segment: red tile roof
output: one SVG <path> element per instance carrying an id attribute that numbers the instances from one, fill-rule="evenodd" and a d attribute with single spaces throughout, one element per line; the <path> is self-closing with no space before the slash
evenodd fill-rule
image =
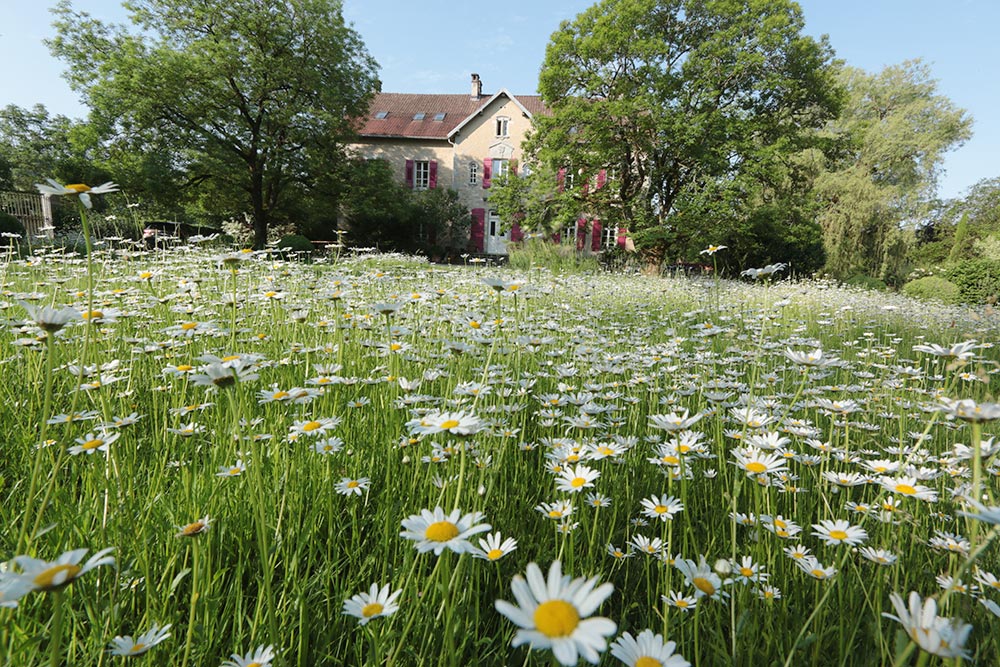
<path id="1" fill-rule="evenodd" d="M 365 118 L 360 119 L 358 132 L 359 136 L 383 137 L 447 139 L 450 133 L 469 116 L 481 109 L 494 96 L 484 94 L 478 99 L 458 94 L 419 94 L 379 93 L 375 97 Z M 515 99 L 532 115 L 548 112 L 539 95 L 513 95 Z M 420 113 L 425 114 L 423 120 L 414 120 L 414 116 Z M 435 115 L 445 113 L 443 120 L 435 120 Z M 376 118 L 384 112 L 384 118 Z"/>

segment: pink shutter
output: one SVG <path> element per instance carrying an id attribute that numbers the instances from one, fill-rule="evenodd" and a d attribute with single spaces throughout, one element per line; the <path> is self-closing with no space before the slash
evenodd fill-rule
<path id="1" fill-rule="evenodd" d="M 557 173 L 557 189 L 559 193 L 564 191 L 565 184 L 566 168 L 560 168 Z"/>
<path id="2" fill-rule="evenodd" d="M 438 168 L 437 161 L 430 161 L 429 166 L 429 188 L 434 190 L 437 186 L 437 172 Z"/>
<path id="3" fill-rule="evenodd" d="M 514 222 L 511 229 L 511 241 L 516 243 L 523 240 L 524 235 L 518 223 L 519 222 Z"/>
<path id="4" fill-rule="evenodd" d="M 593 252 L 599 252 L 602 248 L 602 223 L 596 219 L 592 221 L 592 244 L 591 248 Z"/>
<path id="5" fill-rule="evenodd" d="M 472 222 L 470 233 L 470 239 L 475 253 L 483 253 L 485 245 L 485 209 L 481 208 L 476 208 L 471 210 Z"/>
<path id="6" fill-rule="evenodd" d="M 582 195 L 585 196 L 589 193 L 590 186 L 589 177 L 585 177 L 587 178 L 583 178 L 583 182 L 581 190 L 582 190 Z M 585 174 L 580 174 L 581 178 Z"/>
<path id="7" fill-rule="evenodd" d="M 486 158 L 483 163 L 483 173 L 482 186 L 485 190 L 491 187 L 492 169 L 492 159 Z"/>
<path id="8" fill-rule="evenodd" d="M 562 237 L 561 232 L 558 231 L 554 233 L 553 234 L 551 238 L 553 243 L 557 244 L 561 244 L 561 239 Z"/>
<path id="9" fill-rule="evenodd" d="M 626 247 L 627 235 L 627 228 L 623 227 L 618 227 L 616 241 L 616 245 L 622 248 Z"/>
<path id="10" fill-rule="evenodd" d="M 577 230 L 576 249 L 581 252 L 585 246 L 586 229 L 587 225 L 586 219 L 580 217 L 577 221 Z"/>
<path id="11" fill-rule="evenodd" d="M 408 158 L 405 162 L 405 183 L 408 188 L 413 188 L 414 180 L 414 160 Z"/>
<path id="12" fill-rule="evenodd" d="M 606 184 L 607 178 L 607 173 L 605 169 L 598 170 L 596 185 L 596 189 L 601 189 Z"/>

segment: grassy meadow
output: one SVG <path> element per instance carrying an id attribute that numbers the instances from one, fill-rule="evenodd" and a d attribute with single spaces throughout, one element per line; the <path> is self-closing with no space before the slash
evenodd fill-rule
<path id="1" fill-rule="evenodd" d="M 198 245 L 147 253 L 109 240 L 87 258 L 37 249 L 28 258 L 9 255 L 1 268 L 0 399 L 0 665 L 120 665 L 140 660 L 162 666 L 511 665 L 824 665 L 999 664 L 1000 566 L 996 536 L 1000 442 L 993 442 L 1000 319 L 988 309 L 939 307 L 888 294 L 783 280 L 781 273 L 746 282 L 438 266 L 399 256 L 322 258 L 309 262 Z"/>

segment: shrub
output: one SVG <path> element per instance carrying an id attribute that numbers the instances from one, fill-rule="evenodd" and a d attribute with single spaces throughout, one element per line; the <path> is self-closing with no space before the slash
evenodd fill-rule
<path id="1" fill-rule="evenodd" d="M 873 277 L 863 274 L 855 274 L 846 281 L 846 285 L 871 290 L 882 290 L 886 289 L 886 283 L 883 281 Z"/>
<path id="2" fill-rule="evenodd" d="M 0 211 L 0 234 L 18 234 L 22 240 L 26 236 L 26 231 L 24 226 L 19 219 L 8 213 Z M 19 240 L 4 236 L 0 238 L 0 245 L 4 246 L 17 243 Z"/>
<path id="3" fill-rule="evenodd" d="M 923 300 L 934 300 L 949 304 L 961 303 L 960 286 L 944 278 L 936 276 L 926 276 L 910 281 L 904 285 L 902 291 L 908 296 Z"/>
<path id="4" fill-rule="evenodd" d="M 961 302 L 975 304 L 990 303 L 994 302 L 1000 294 L 1000 261 L 984 259 L 963 261 L 949 268 L 946 272 L 947 278 L 959 287 Z"/>
<path id="5" fill-rule="evenodd" d="M 313 243 L 307 238 L 301 235 L 295 234 L 290 234 L 282 237 L 277 241 L 276 248 L 284 255 L 289 254 L 300 253 L 311 254 L 314 249 Z"/>

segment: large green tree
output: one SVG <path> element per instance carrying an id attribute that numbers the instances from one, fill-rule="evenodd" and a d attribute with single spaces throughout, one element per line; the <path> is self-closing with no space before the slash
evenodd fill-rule
<path id="1" fill-rule="evenodd" d="M 716 197 L 735 183 L 767 171 L 769 164 L 779 164 L 819 141 L 814 131 L 835 114 L 839 100 L 831 66 L 832 52 L 826 43 L 802 35 L 803 19 L 798 5 L 790 0 L 603 0 L 570 22 L 564 22 L 552 36 L 540 74 L 539 89 L 552 115 L 537 117 L 537 128 L 529 147 L 538 161 L 553 169 L 568 168 L 573 175 L 579 208 L 599 215 L 610 223 L 627 226 L 651 262 L 685 252 L 693 237 L 700 235 L 707 221 L 695 212 L 706 206 L 699 196 Z M 597 189 L 593 179 L 603 170 L 610 176 L 607 186 Z M 741 205 L 755 198 L 727 196 L 724 200 Z"/>
<path id="2" fill-rule="evenodd" d="M 108 137 L 116 138 L 125 155 L 152 151 L 169 157 L 169 167 L 180 182 L 199 190 L 202 207 L 221 216 L 247 212 L 253 218 L 255 246 L 262 247 L 266 240 L 268 227 L 294 195 L 313 190 L 320 176 L 336 168 L 351 133 L 350 119 L 362 114 L 378 85 L 376 66 L 356 32 L 345 24 L 338 0 L 133 0 L 125 3 L 133 27 L 109 25 L 77 12 L 64 0 L 55 10 L 57 34 L 49 48 L 68 63 L 67 79 L 91 108 L 91 121 Z"/>
<path id="3" fill-rule="evenodd" d="M 936 84 L 925 64 L 917 60 L 884 68 L 878 75 L 844 66 L 837 76 L 849 95 L 841 113 L 828 129 L 837 139 L 839 147 L 815 182 L 815 192 L 822 205 L 820 217 L 827 254 L 827 270 L 836 277 L 847 278 L 858 273 L 897 283 L 904 271 L 905 243 L 901 228 L 917 226 L 935 206 L 936 185 L 944 154 L 970 137 L 971 121 L 966 112 L 938 93 Z"/>

